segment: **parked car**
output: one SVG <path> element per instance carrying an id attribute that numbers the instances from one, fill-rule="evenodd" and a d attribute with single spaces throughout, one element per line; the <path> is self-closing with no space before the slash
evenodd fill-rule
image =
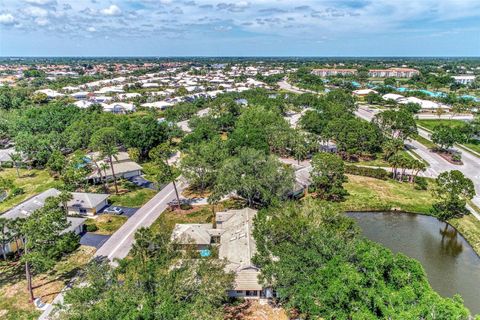
<path id="1" fill-rule="evenodd" d="M 115 206 L 111 206 L 104 210 L 105 213 L 109 213 L 117 215 L 120 215 L 124 213 L 123 209 Z"/>

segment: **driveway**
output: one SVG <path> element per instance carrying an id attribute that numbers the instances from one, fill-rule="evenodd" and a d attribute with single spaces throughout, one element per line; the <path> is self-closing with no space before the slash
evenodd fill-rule
<path id="1" fill-rule="evenodd" d="M 126 216 L 129 218 L 134 215 L 139 208 L 133 208 L 129 207 L 117 206 L 114 205 L 114 207 L 122 208 L 123 212 L 121 215 L 122 216 Z M 108 213 L 104 211 L 111 206 L 108 206 L 103 209 L 97 214 L 101 214 Z"/>
<path id="2" fill-rule="evenodd" d="M 83 234 L 80 239 L 80 244 L 83 245 L 94 247 L 98 249 L 99 248 L 110 238 L 110 235 L 102 235 L 89 232 Z"/>
<path id="3" fill-rule="evenodd" d="M 157 191 L 157 189 L 154 183 L 150 181 L 147 180 L 141 176 L 138 176 L 127 179 L 136 185 L 143 188 L 146 188 Z"/>

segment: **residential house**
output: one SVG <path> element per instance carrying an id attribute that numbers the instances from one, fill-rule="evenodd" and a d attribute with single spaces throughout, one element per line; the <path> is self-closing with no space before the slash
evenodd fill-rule
<path id="1" fill-rule="evenodd" d="M 460 75 L 456 76 L 453 76 L 454 81 L 457 83 L 465 85 L 468 85 L 474 82 L 476 78 L 476 76 L 474 75 Z"/>
<path id="2" fill-rule="evenodd" d="M 108 205 L 108 194 L 86 193 L 72 192 L 72 199 L 67 204 L 68 210 L 68 214 L 73 215 L 86 215 L 91 216 L 95 215 Z"/>
<path id="3" fill-rule="evenodd" d="M 127 152 L 119 152 L 113 160 L 113 170 L 117 179 L 122 178 L 127 179 L 137 177 L 142 174 L 142 167 L 138 164 L 130 159 Z M 113 180 L 113 176 L 112 169 L 107 159 L 100 158 L 99 153 L 95 152 L 90 154 L 89 157 L 93 160 L 92 169 L 92 173 L 88 176 L 88 180 L 94 183 L 101 183 L 104 178 L 108 181 Z M 104 163 L 108 166 L 106 167 L 104 171 L 100 169 Z"/>
<path id="4" fill-rule="evenodd" d="M 51 188 L 41 193 L 26 200 L 2 214 L 0 217 L 7 219 L 27 218 L 36 210 L 42 208 L 45 204 L 47 198 L 59 196 L 61 192 L 55 188 Z M 85 227 L 84 223 L 86 219 L 85 218 L 71 217 L 67 217 L 67 221 L 71 224 L 63 231 L 63 233 L 72 231 L 76 234 L 80 234 L 85 231 Z M 8 244 L 6 248 L 7 253 L 11 252 L 15 252 L 18 248 L 17 247 L 17 243 L 13 242 Z M 19 243 L 20 246 L 23 243 Z M 0 248 L 1 253 L 2 248 Z"/>
<path id="5" fill-rule="evenodd" d="M 217 212 L 215 227 L 211 224 L 177 224 L 172 234 L 172 240 L 181 245 L 196 245 L 197 249 L 202 250 L 208 250 L 209 246 L 214 246 L 218 247 L 218 258 L 226 261 L 225 271 L 235 273 L 235 281 L 233 287 L 227 292 L 230 297 L 257 298 L 268 298 L 273 297 L 273 291 L 260 283 L 258 277 L 260 273 L 260 269 L 252 263 L 252 259 L 256 252 L 256 244 L 252 234 L 253 226 L 253 220 L 258 211 L 249 208 L 245 208 L 240 210 L 231 210 L 224 212 Z"/>

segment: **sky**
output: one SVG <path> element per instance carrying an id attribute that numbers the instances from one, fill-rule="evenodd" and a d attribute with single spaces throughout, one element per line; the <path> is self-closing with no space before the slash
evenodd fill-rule
<path id="1" fill-rule="evenodd" d="M 0 0 L 0 56 L 480 56 L 480 0 L 244 0 L 24 0 Z"/>

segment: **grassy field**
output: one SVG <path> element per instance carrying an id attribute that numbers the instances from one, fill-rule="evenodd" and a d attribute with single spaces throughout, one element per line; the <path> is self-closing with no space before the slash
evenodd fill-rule
<path id="1" fill-rule="evenodd" d="M 0 318 L 10 320 L 37 319 L 41 312 L 35 309 L 34 305 L 28 302 L 28 293 L 26 289 L 26 283 L 23 265 L 17 262 L 0 264 Z M 51 272 L 37 275 L 33 278 L 34 293 L 35 297 L 40 297 L 43 302 L 51 302 L 60 291 L 77 272 L 80 269 L 88 262 L 93 255 L 95 249 L 90 247 L 80 246 L 76 251 L 60 260 Z"/>
<path id="2" fill-rule="evenodd" d="M 46 170 L 41 170 L 31 169 L 33 170 L 20 169 L 20 177 L 17 176 L 16 170 L 12 168 L 0 169 L 0 177 L 13 180 L 14 186 L 23 189 L 24 193 L 8 199 L 0 203 L 0 213 L 5 211 L 25 200 L 50 188 L 61 186 L 61 182 L 54 180 Z"/>
<path id="3" fill-rule="evenodd" d="M 156 221 L 152 224 L 151 228 L 153 231 L 160 232 L 160 230 L 165 231 L 171 233 L 177 223 L 212 223 L 214 219 L 213 216 L 213 212 L 211 206 L 207 205 L 208 206 L 197 206 L 190 210 L 182 211 L 174 211 L 168 210 L 164 211 Z M 221 206 L 216 206 L 216 211 L 221 210 Z"/>
<path id="4" fill-rule="evenodd" d="M 414 189 L 413 185 L 408 183 L 402 183 L 391 180 L 386 181 L 367 177 L 360 176 L 348 175 L 348 181 L 344 186 L 350 194 L 345 202 L 341 204 L 346 211 L 366 211 L 395 210 L 406 211 L 415 213 L 428 214 L 433 203 L 434 199 L 430 191 L 426 190 L 418 190 Z"/>
<path id="5" fill-rule="evenodd" d="M 445 125 L 451 127 L 459 127 L 465 124 L 465 122 L 461 120 L 456 120 L 436 119 L 418 119 L 419 120 L 416 120 L 417 125 L 418 125 L 427 129 L 431 131 L 433 130 L 435 126 L 441 125 Z"/>
<path id="6" fill-rule="evenodd" d="M 126 216 L 122 216 L 110 214 L 103 214 L 94 219 L 87 219 L 85 223 L 87 225 L 94 225 L 99 229 L 95 232 L 96 234 L 109 235 L 113 234 L 116 231 L 126 222 L 128 218 Z"/>
<path id="7" fill-rule="evenodd" d="M 139 188 L 125 193 L 116 195 L 112 194 L 109 198 L 110 203 L 117 206 L 136 207 L 141 207 L 152 198 L 157 192 L 150 189 Z"/>

